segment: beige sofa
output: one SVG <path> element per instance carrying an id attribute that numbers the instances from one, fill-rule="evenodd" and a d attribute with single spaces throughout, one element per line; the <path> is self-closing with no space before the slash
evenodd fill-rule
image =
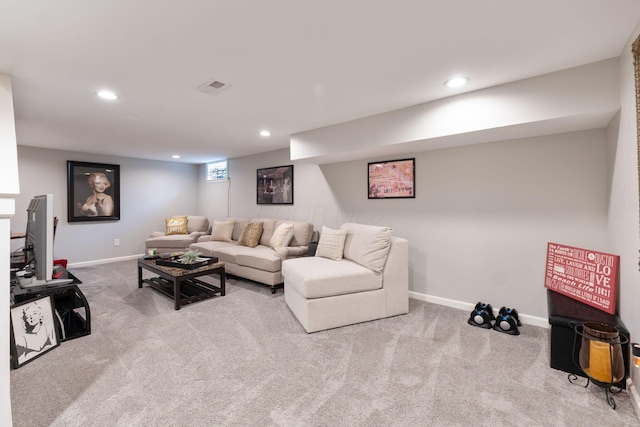
<path id="1" fill-rule="evenodd" d="M 196 242 L 200 236 L 206 235 L 209 231 L 209 221 L 207 217 L 203 216 L 194 216 L 186 215 L 187 219 L 187 229 L 185 234 L 173 234 L 167 235 L 165 231 L 160 231 L 152 232 L 149 237 L 145 242 L 145 246 L 147 250 L 152 249 L 157 249 L 159 253 L 169 253 L 186 251 L 191 244 Z M 181 217 L 180 214 L 169 218 L 174 218 Z"/>
<path id="2" fill-rule="evenodd" d="M 285 302 L 308 333 L 408 313 L 408 240 L 391 236 L 391 228 L 349 223 L 341 225 L 341 229 L 345 234 L 344 241 L 343 256 L 340 260 L 327 258 L 324 249 L 325 233 L 329 231 L 323 227 L 315 257 L 289 259 L 283 262 L 284 290 Z"/>
<path id="3" fill-rule="evenodd" d="M 225 273 L 244 278 L 270 286 L 273 294 L 276 289 L 283 286 L 283 278 L 281 270 L 283 260 L 305 256 L 308 252 L 308 246 L 314 235 L 313 225 L 307 222 L 282 220 L 273 218 L 232 218 L 222 221 L 214 221 L 211 234 L 200 237 L 197 242 L 190 245 L 190 249 L 198 250 L 202 255 L 218 257 L 219 261 L 225 262 Z M 250 222 L 254 223 L 263 222 L 263 230 L 257 246 L 251 247 L 238 244 L 245 226 Z M 274 246 L 271 240 L 277 227 L 284 223 L 293 225 L 291 240 L 286 247 Z M 218 228 L 221 224 L 228 223 L 233 220 L 233 228 L 231 234 L 225 236 L 224 232 L 219 233 Z"/>

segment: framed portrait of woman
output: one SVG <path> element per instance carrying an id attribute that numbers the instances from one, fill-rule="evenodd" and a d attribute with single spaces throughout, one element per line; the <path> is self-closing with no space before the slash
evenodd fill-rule
<path id="1" fill-rule="evenodd" d="M 68 222 L 95 221 L 111 221 L 120 219 L 120 188 L 119 165 L 68 161 L 67 165 L 68 195 Z"/>
<path id="2" fill-rule="evenodd" d="M 16 369 L 60 345 L 54 312 L 53 298 L 48 296 L 37 299 L 28 301 L 13 305 L 10 309 L 10 332 L 11 360 L 13 368 Z"/>

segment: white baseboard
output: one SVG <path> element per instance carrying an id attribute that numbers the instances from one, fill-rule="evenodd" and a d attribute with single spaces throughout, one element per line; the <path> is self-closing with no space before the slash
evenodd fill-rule
<path id="1" fill-rule="evenodd" d="M 137 259 L 143 256 L 143 254 L 135 254 L 137 255 L 132 255 L 121 257 L 105 259 L 74 263 L 69 263 L 67 267 L 82 267 L 109 263 L 134 259 Z"/>
<path id="2" fill-rule="evenodd" d="M 436 304 L 446 306 L 471 312 L 477 303 L 471 303 L 439 297 L 429 295 L 410 291 L 408 296 L 411 298 Z M 524 324 L 545 328 L 549 328 L 550 326 L 547 318 L 543 318 L 520 313 L 519 313 L 519 320 Z M 497 308 L 494 308 L 494 315 L 498 314 Z"/>
<path id="3" fill-rule="evenodd" d="M 632 405 L 639 420 L 640 420 L 640 396 L 637 389 L 634 384 L 631 378 L 627 378 L 627 389 L 629 392 L 629 397 Z"/>

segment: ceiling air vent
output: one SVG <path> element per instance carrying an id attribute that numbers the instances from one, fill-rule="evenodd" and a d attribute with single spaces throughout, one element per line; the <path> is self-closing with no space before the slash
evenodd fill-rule
<path id="1" fill-rule="evenodd" d="M 232 85 L 220 81 L 216 79 L 210 79 L 210 80 L 198 87 L 197 86 L 197 90 L 206 93 L 212 94 L 216 94 Z"/>

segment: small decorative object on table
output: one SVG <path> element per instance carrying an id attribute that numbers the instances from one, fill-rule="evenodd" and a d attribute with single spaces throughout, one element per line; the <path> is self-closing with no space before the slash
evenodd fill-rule
<path id="1" fill-rule="evenodd" d="M 157 265 L 186 269 L 195 269 L 218 262 L 218 257 L 202 257 L 200 252 L 195 250 L 189 250 L 182 255 L 174 255 L 167 257 L 161 256 L 156 262 Z"/>
<path id="2" fill-rule="evenodd" d="M 201 254 L 199 251 L 195 250 L 188 250 L 178 259 L 184 264 L 192 264 L 196 262 Z"/>

